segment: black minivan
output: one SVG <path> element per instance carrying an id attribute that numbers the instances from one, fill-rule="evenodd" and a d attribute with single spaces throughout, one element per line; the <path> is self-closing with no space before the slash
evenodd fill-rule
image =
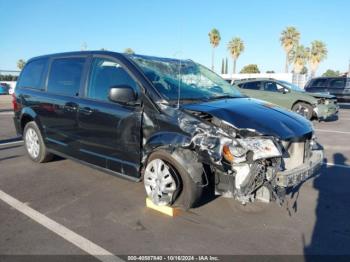
<path id="1" fill-rule="evenodd" d="M 213 72 L 203 66 L 192 61 L 137 55 L 130 55 L 104 51 L 63 53 L 38 57 L 29 60 L 20 76 L 13 96 L 14 122 L 18 133 L 23 136 L 28 155 L 34 162 L 47 162 L 55 155 L 76 160 L 112 174 L 136 181 L 143 181 L 147 195 L 155 204 L 181 207 L 187 209 L 195 205 L 200 198 L 204 189 L 212 188 L 214 193 L 236 198 L 243 203 L 259 199 L 264 201 L 281 200 L 285 188 L 299 183 L 315 172 L 323 158 L 322 150 L 318 149 L 311 123 L 299 115 L 265 102 L 242 96 L 239 91 Z"/>
<path id="2" fill-rule="evenodd" d="M 319 93 L 327 93 L 336 96 L 338 102 L 350 102 L 350 78 L 344 77 L 318 77 L 310 80 L 309 80 L 304 89 L 308 92 Z"/>

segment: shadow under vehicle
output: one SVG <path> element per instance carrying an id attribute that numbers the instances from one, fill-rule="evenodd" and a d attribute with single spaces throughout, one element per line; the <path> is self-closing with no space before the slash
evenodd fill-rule
<path id="1" fill-rule="evenodd" d="M 212 187 L 216 194 L 234 198 L 244 203 L 258 199 L 268 202 L 273 199 L 281 200 L 285 188 L 298 184 L 316 171 L 323 158 L 322 150 L 317 149 L 311 122 L 299 115 L 264 102 L 242 96 L 240 92 L 210 70 L 192 61 L 136 55 L 129 55 L 103 51 L 91 51 L 54 54 L 31 59 L 22 71 L 13 96 L 14 122 L 18 133 L 23 135 L 26 150 L 30 158 L 37 163 L 51 160 L 53 154 L 73 159 L 112 174 L 136 181 L 143 181 L 148 196 L 155 204 L 175 206 L 187 209 L 196 205 L 205 189 Z"/>

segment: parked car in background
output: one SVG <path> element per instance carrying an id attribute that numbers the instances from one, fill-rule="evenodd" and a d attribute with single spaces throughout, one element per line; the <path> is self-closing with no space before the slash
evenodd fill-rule
<path id="1" fill-rule="evenodd" d="M 214 188 L 216 193 L 234 198 L 244 203 L 258 199 L 268 202 L 272 200 L 282 201 L 286 187 L 293 187 L 316 172 L 323 160 L 323 154 L 316 141 L 312 124 L 300 115 L 255 99 L 247 98 L 216 74 L 203 66 L 192 61 L 136 55 L 130 55 L 104 51 L 90 51 L 57 54 L 33 58 L 27 62 L 19 78 L 13 98 L 14 122 L 17 132 L 23 135 L 25 148 L 30 159 L 38 163 L 50 160 L 54 154 L 78 160 L 109 173 L 136 181 L 143 181 L 147 196 L 157 205 L 177 206 L 186 209 L 191 207 L 200 199 L 202 190 L 207 187 Z"/>
<path id="2" fill-rule="evenodd" d="M 241 92 L 250 97 L 266 101 L 291 110 L 301 115 L 310 120 L 314 118 L 320 120 L 324 120 L 337 115 L 339 108 L 336 97 L 331 95 L 320 93 L 310 93 L 291 83 L 284 81 L 272 79 L 261 78 L 259 79 L 248 79 L 235 81 L 234 84 L 239 87 Z"/>
<path id="3" fill-rule="evenodd" d="M 15 91 L 15 86 L 10 86 L 9 91 L 8 90 L 9 95 L 12 95 Z"/>
<path id="4" fill-rule="evenodd" d="M 9 94 L 9 90 L 10 88 L 7 84 L 1 83 L 0 84 L 0 95 L 7 95 Z"/>
<path id="5" fill-rule="evenodd" d="M 348 77 L 317 77 L 319 78 L 314 78 L 310 80 L 309 81 L 305 86 L 305 90 L 308 92 L 317 93 L 327 93 L 336 96 L 339 102 L 350 102 L 350 78 Z"/>

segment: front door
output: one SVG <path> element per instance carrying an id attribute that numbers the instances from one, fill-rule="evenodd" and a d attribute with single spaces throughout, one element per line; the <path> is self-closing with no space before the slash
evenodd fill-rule
<path id="1" fill-rule="evenodd" d="M 84 97 L 79 101 L 78 122 L 80 149 L 80 158 L 90 163 L 115 171 L 124 175 L 139 177 L 139 170 L 141 158 L 141 121 L 142 109 L 138 102 L 137 105 L 120 104 L 110 101 L 108 98 L 109 89 L 114 86 L 128 85 L 132 87 L 137 95 L 140 96 L 140 89 L 138 85 L 121 63 L 111 58 L 97 57 L 93 57 L 89 74 L 87 86 Z"/>
<path id="2" fill-rule="evenodd" d="M 287 89 L 285 87 L 273 81 L 262 81 L 263 85 L 263 91 L 261 92 L 261 96 L 262 100 L 264 100 L 282 107 L 289 109 L 291 109 L 291 100 L 288 92 L 283 91 Z"/>
<path id="3" fill-rule="evenodd" d="M 343 78 L 338 78 L 330 79 L 328 83 L 328 90 L 330 94 L 334 95 L 339 99 L 343 98 L 344 94 L 344 92 L 346 85 L 346 79 L 345 77 Z"/>

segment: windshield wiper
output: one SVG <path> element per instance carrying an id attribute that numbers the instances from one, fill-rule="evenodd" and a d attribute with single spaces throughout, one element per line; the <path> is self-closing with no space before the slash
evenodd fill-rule
<path id="1" fill-rule="evenodd" d="M 238 98 L 238 96 L 226 95 L 223 95 L 219 96 L 215 96 L 210 98 L 210 100 L 225 99 Z"/>
<path id="2" fill-rule="evenodd" d="M 205 102 L 209 100 L 209 99 L 204 97 L 202 98 L 182 98 L 181 97 L 180 102 L 185 102 L 189 101 L 190 102 L 194 101 Z"/>
<path id="3" fill-rule="evenodd" d="M 209 99 L 204 97 L 202 98 L 182 98 L 180 99 L 180 103 L 193 102 L 205 102 L 209 101 Z M 177 100 L 173 99 L 168 101 L 172 104 L 173 104 L 177 103 Z"/>

